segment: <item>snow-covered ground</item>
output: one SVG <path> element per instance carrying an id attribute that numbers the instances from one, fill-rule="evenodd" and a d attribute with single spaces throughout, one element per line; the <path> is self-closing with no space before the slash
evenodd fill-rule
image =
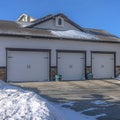
<path id="1" fill-rule="evenodd" d="M 64 105 L 71 105 L 72 107 L 72 103 L 71 102 L 69 103 L 55 104 L 54 105 L 58 110 L 58 112 L 60 112 L 64 119 L 65 120 L 97 120 L 95 119 L 102 116 L 106 116 L 106 114 L 99 114 L 95 116 L 90 116 L 82 114 L 82 112 L 87 111 L 89 111 L 97 109 L 98 108 L 90 108 L 83 111 L 77 112 L 69 108 L 61 107 Z"/>
<path id="2" fill-rule="evenodd" d="M 64 119 L 65 120 L 96 120 L 96 118 L 94 117 L 89 116 L 85 115 L 80 112 L 76 112 L 76 111 L 69 109 L 71 108 L 66 108 L 62 107 L 62 104 L 60 105 L 61 104 L 57 105 L 59 104 L 55 105 L 55 106 L 59 111 L 62 115 Z"/>
<path id="3" fill-rule="evenodd" d="M 87 33 L 80 31 L 74 30 L 60 31 L 55 31 L 51 30 L 51 32 L 54 36 L 55 35 L 59 37 L 72 38 L 85 39 L 94 40 L 98 40 L 98 38 L 96 36 L 89 33 Z"/>
<path id="4" fill-rule="evenodd" d="M 19 87 L 10 85 L 1 81 L 0 82 L 0 120 L 97 120 L 95 119 L 99 116 L 105 116 L 105 114 L 101 114 L 96 116 L 89 116 L 82 114 L 82 112 L 87 111 L 95 110 L 97 108 L 90 108 L 83 111 L 77 112 L 68 108 L 63 107 L 63 105 L 67 105 L 71 106 L 75 103 L 74 102 L 60 103 L 50 103 L 35 93 L 27 90 L 25 90 Z M 103 102 L 99 101 L 95 101 L 92 103 L 96 104 L 100 104 Z"/>
<path id="5" fill-rule="evenodd" d="M 38 95 L 33 92 L 25 90 L 22 89 L 18 87 L 12 86 L 1 81 L 0 82 L 0 120 L 63 120 L 61 115 L 57 111 L 56 109 L 45 100 Z"/>

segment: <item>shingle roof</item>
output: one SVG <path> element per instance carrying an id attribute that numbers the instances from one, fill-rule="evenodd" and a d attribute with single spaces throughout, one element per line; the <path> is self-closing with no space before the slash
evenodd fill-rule
<path id="1" fill-rule="evenodd" d="M 0 21 L 0 35 L 3 34 L 10 34 L 14 35 L 12 34 L 17 35 L 49 35 L 50 33 L 50 31 L 41 30 L 35 29 L 25 28 L 21 26 L 21 25 L 16 22 L 10 21 Z"/>
<path id="2" fill-rule="evenodd" d="M 65 38 L 58 36 L 60 37 L 57 37 L 48 30 L 37 29 L 27 28 L 22 27 L 21 25 L 16 22 L 10 21 L 5 21 L 1 20 L 0 23 L 0 35 L 13 35 L 11 36 L 18 35 L 33 36 L 40 37 L 44 37 L 57 38 L 70 39 L 74 39 L 72 38 Z M 112 42 L 110 41 L 115 42 L 120 42 L 120 38 L 107 32 L 103 30 L 94 29 L 88 28 L 82 28 L 86 31 L 85 32 L 96 36 L 99 39 L 96 41 L 105 41 Z M 81 40 L 80 38 L 76 39 L 78 38 L 74 38 L 77 40 Z M 86 39 L 81 39 L 84 40 Z"/>
<path id="3" fill-rule="evenodd" d="M 118 41 L 119 40 L 120 42 L 120 38 L 104 30 L 97 29 L 89 28 L 83 28 L 90 33 L 95 35 L 101 40 L 114 41 Z"/>
<path id="4" fill-rule="evenodd" d="M 48 15 L 43 17 L 35 20 L 36 21 L 31 22 L 35 24 L 40 23 L 49 19 L 53 17 L 53 15 L 51 14 Z"/>

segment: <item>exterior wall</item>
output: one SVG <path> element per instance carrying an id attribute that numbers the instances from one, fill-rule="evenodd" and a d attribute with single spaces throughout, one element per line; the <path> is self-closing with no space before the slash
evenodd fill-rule
<path id="1" fill-rule="evenodd" d="M 37 49 L 51 49 L 51 66 L 53 66 L 55 74 L 56 72 L 56 50 L 82 50 L 86 51 L 87 55 L 86 53 L 87 64 L 86 62 L 87 69 L 86 67 L 87 74 L 90 70 L 91 72 L 91 51 L 105 51 L 116 52 L 116 66 L 120 66 L 120 44 L 116 43 L 108 43 L 92 42 L 88 42 L 64 40 L 58 40 L 34 38 L 26 38 L 8 37 L 0 37 L 0 66 L 7 66 L 6 63 L 6 48 L 20 48 Z M 119 72 L 120 74 L 120 67 L 116 67 L 117 75 Z M 1 69 L 1 74 L 5 74 L 3 73 L 7 70 L 5 69 Z M 0 75 L 3 76 L 0 79 L 5 79 L 6 76 L 4 75 L 5 76 Z M 52 67 L 51 70 L 52 71 L 53 71 Z"/>
<path id="2" fill-rule="evenodd" d="M 56 79 L 54 78 L 57 73 L 57 70 L 56 66 L 51 66 L 51 76 L 50 74 L 51 78 L 51 81 L 54 81 Z"/>
<path id="3" fill-rule="evenodd" d="M 4 81 L 6 81 L 6 67 L 0 67 L 0 79 Z"/>
<path id="4" fill-rule="evenodd" d="M 90 66 L 86 66 L 86 74 L 93 72 L 92 71 L 92 67 Z"/>
<path id="5" fill-rule="evenodd" d="M 55 19 L 51 19 L 51 20 L 45 22 L 41 24 L 35 26 L 34 28 L 46 29 L 55 30 L 80 30 L 78 29 L 72 25 L 65 21 L 64 22 L 64 27 L 59 27 L 55 25 L 56 23 Z"/>
<path id="6" fill-rule="evenodd" d="M 117 77 L 120 73 L 120 66 L 116 66 L 116 75 Z"/>

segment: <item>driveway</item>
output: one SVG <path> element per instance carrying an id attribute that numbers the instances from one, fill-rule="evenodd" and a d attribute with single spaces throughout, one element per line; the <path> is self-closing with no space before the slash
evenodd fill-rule
<path id="1" fill-rule="evenodd" d="M 97 120 L 120 120 L 120 81 L 118 80 L 87 80 L 85 81 L 77 81 L 59 82 L 35 82 L 17 83 L 12 83 L 12 84 L 21 86 L 22 87 L 26 89 L 32 90 L 39 94 L 43 97 L 49 101 L 53 102 L 62 103 L 67 103 L 69 102 L 73 104 L 63 104 L 63 107 L 66 107 L 72 109 L 76 111 L 79 111 L 86 115 L 93 116 L 98 116 L 98 117 Z M 103 116 L 99 116 L 101 114 L 103 114 Z"/>

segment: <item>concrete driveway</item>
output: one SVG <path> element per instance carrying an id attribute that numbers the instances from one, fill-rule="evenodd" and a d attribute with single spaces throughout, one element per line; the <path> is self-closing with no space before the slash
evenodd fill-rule
<path id="1" fill-rule="evenodd" d="M 12 84 L 21 86 L 22 87 L 26 89 L 32 90 L 39 94 L 43 97 L 47 99 L 48 101 L 61 103 L 62 102 L 72 102 L 72 105 L 66 104 L 65 103 L 63 107 L 66 107 L 72 109 L 76 111 L 80 111 L 84 114 L 92 116 L 94 116 L 98 115 L 98 117 L 97 119 L 100 120 L 120 120 L 120 81 L 118 80 L 87 80 L 85 81 L 77 81 L 59 82 L 35 82 L 17 83 L 12 83 Z M 99 114 L 106 114 L 102 116 L 99 116 Z"/>

